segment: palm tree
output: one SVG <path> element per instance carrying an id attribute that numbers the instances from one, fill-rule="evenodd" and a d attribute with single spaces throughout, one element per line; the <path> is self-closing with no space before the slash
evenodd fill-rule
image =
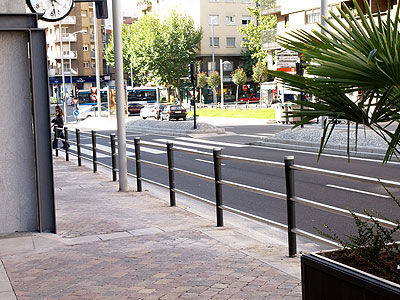
<path id="1" fill-rule="evenodd" d="M 313 109 L 294 112 L 292 116 L 302 116 L 303 120 L 295 126 L 301 125 L 321 116 L 330 116 L 330 121 L 324 123 L 319 155 L 323 150 L 339 118 L 349 120 L 347 137 L 348 141 L 347 146 L 349 156 L 350 122 L 355 122 L 355 140 L 357 146 L 357 137 L 359 126 L 364 126 L 372 130 L 387 142 L 388 146 L 384 161 L 387 162 L 394 155 L 398 158 L 399 151 L 400 117 L 400 45 L 399 22 L 399 5 L 393 19 L 388 8 L 386 21 L 382 18 L 379 9 L 375 21 L 372 15 L 369 5 L 364 1 L 366 15 L 354 0 L 355 10 L 351 10 L 344 4 L 342 9 L 338 8 L 339 15 L 337 16 L 331 12 L 332 19 L 326 18 L 327 27 L 320 26 L 323 32 L 314 30 L 310 33 L 304 30 L 300 30 L 290 33 L 288 38 L 278 37 L 280 44 L 285 48 L 301 53 L 309 78 L 277 71 L 267 71 L 284 84 L 292 89 L 311 94 L 322 100 L 316 103 L 304 101 L 295 102 Z M 359 96 L 356 101 L 351 100 L 348 94 L 358 92 Z M 397 126 L 394 132 L 387 130 L 390 123 Z"/>

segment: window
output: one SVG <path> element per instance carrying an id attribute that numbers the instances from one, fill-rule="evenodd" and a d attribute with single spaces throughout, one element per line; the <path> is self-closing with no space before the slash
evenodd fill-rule
<path id="1" fill-rule="evenodd" d="M 90 66 L 89 62 L 84 62 L 84 68 L 90 68 Z"/>
<path id="2" fill-rule="evenodd" d="M 88 45 L 87 44 L 83 44 L 83 51 L 88 51 Z"/>
<path id="3" fill-rule="evenodd" d="M 219 47 L 220 45 L 219 41 L 219 37 L 214 37 L 214 47 Z M 212 47 L 212 37 L 210 37 L 210 47 Z"/>
<path id="4" fill-rule="evenodd" d="M 226 16 L 226 25 L 234 25 L 236 24 L 235 20 L 235 16 Z"/>
<path id="5" fill-rule="evenodd" d="M 305 24 L 312 24 L 316 23 L 320 21 L 320 9 L 315 9 L 311 10 L 305 11 Z"/>
<path id="6" fill-rule="evenodd" d="M 249 15 L 242 15 L 242 25 L 246 25 L 250 24 L 251 20 L 251 16 Z"/>
<path id="7" fill-rule="evenodd" d="M 227 47 L 232 48 L 236 47 L 236 42 L 235 37 L 227 37 L 226 39 L 226 43 Z"/>
<path id="8" fill-rule="evenodd" d="M 209 2 L 219 2 L 219 0 L 209 0 Z"/>
<path id="9" fill-rule="evenodd" d="M 87 10 L 81 10 L 81 15 L 82 17 L 86 17 L 87 15 Z"/>
<path id="10" fill-rule="evenodd" d="M 234 1 L 236 0 L 225 0 L 225 2 L 232 3 L 236 2 Z"/>
<path id="11" fill-rule="evenodd" d="M 209 24 L 219 25 L 219 15 L 209 15 Z"/>

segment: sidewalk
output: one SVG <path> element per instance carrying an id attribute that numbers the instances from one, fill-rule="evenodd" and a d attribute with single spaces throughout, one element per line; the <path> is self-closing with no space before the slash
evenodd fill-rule
<path id="1" fill-rule="evenodd" d="M 54 158 L 57 219 L 57 234 L 26 233 L 0 238 L 0 299 L 214 299 L 301 299 L 300 271 L 299 258 L 288 258 L 286 244 L 273 237 L 279 235 L 286 240 L 285 232 L 265 229 L 262 238 L 246 235 L 246 231 L 227 222 L 224 228 L 216 228 L 213 214 L 207 218 L 182 204 L 183 200 L 177 197 L 178 207 L 169 207 L 167 191 L 163 190 L 152 192 L 117 192 L 119 186 L 102 173 L 94 174 L 87 167 L 77 167 L 74 162 L 66 162 L 61 158 Z"/>

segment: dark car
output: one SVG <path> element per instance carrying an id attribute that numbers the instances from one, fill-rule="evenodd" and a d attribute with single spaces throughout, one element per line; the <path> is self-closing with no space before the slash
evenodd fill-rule
<path id="1" fill-rule="evenodd" d="M 238 99 L 238 104 L 256 103 L 259 103 L 260 99 L 259 95 L 254 94 L 250 94 L 250 95 L 244 97 L 240 99 Z"/>
<path id="2" fill-rule="evenodd" d="M 140 110 L 144 107 L 142 104 L 136 103 L 128 103 L 128 114 L 131 115 L 135 115 L 140 114 Z"/>
<path id="3" fill-rule="evenodd" d="M 169 105 L 162 110 L 161 115 L 161 120 L 170 120 L 175 119 L 177 120 L 181 118 L 184 120 L 186 120 L 186 116 L 187 114 L 186 110 L 183 106 L 179 105 Z"/>

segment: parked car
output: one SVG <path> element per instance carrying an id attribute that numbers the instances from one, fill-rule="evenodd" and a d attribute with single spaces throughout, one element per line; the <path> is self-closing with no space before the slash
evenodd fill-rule
<path id="1" fill-rule="evenodd" d="M 184 120 L 186 120 L 187 113 L 185 108 L 183 106 L 179 105 L 167 105 L 169 106 L 165 107 L 161 113 L 161 120 L 170 120 L 175 119 L 177 120 L 181 118 Z"/>
<path id="2" fill-rule="evenodd" d="M 142 104 L 138 103 L 128 103 L 128 113 L 129 115 L 133 115 L 140 114 L 141 109 L 145 107 Z"/>
<path id="3" fill-rule="evenodd" d="M 159 117 L 159 106 L 157 103 L 156 105 L 152 105 L 143 107 L 140 111 L 140 117 L 142 117 L 144 119 L 151 117 L 158 119 Z"/>
<path id="4" fill-rule="evenodd" d="M 86 106 L 88 107 L 79 108 L 79 115 L 77 116 L 77 120 L 84 120 L 90 117 L 93 117 L 98 115 L 97 112 L 98 110 L 97 105 L 92 105 L 94 106 Z M 108 115 L 108 110 L 106 106 L 102 104 L 101 109 L 101 116 L 103 117 L 107 117 Z"/>
<path id="5" fill-rule="evenodd" d="M 259 103 L 260 99 L 260 96 L 255 94 L 250 94 L 249 96 L 241 98 L 242 99 L 238 99 L 238 104 L 256 103 Z"/>

